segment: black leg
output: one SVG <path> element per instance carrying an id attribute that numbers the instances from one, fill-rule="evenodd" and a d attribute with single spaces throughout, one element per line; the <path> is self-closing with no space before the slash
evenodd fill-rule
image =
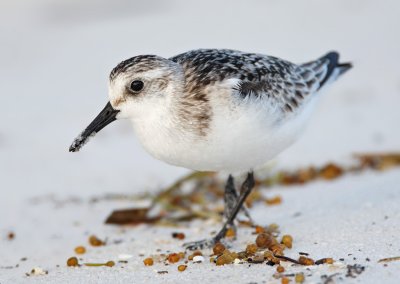
<path id="1" fill-rule="evenodd" d="M 238 199 L 238 195 L 236 190 L 234 186 L 234 180 L 232 176 L 233 175 L 229 175 L 225 188 L 224 195 L 224 222 L 228 219 L 236 204 Z M 233 222 L 228 225 L 233 226 L 235 226 Z"/>
<path id="2" fill-rule="evenodd" d="M 184 244 L 184 248 L 191 250 L 201 249 L 205 247 L 210 247 L 225 237 L 226 232 L 230 225 L 232 224 L 241 208 L 242 208 L 243 204 L 253 188 L 255 184 L 253 172 L 249 172 L 246 179 L 242 185 L 240 192 L 240 195 L 235 205 L 231 211 L 221 230 L 217 234 L 213 239 L 207 239 L 195 242 L 192 242 Z M 232 181 L 233 184 L 233 178 Z M 229 183 L 229 178 L 228 181 Z"/>
<path id="3" fill-rule="evenodd" d="M 224 222 L 228 219 L 236 204 L 239 197 L 236 189 L 234 185 L 234 178 L 230 174 L 226 183 L 224 194 Z M 253 223 L 252 219 L 248 210 L 245 204 L 244 203 L 240 211 L 241 212 L 245 215 L 250 223 Z M 233 223 L 229 224 L 231 228 L 236 229 L 235 226 L 234 222 L 231 222 Z"/>

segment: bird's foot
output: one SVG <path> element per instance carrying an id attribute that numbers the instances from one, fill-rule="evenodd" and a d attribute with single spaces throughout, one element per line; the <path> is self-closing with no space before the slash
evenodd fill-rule
<path id="1" fill-rule="evenodd" d="M 221 243 L 225 245 L 225 247 L 229 247 L 224 238 L 225 234 L 227 230 L 225 226 L 219 233 L 212 238 L 206 239 L 205 239 L 198 241 L 190 242 L 183 244 L 183 247 L 187 250 L 200 250 L 208 248 L 213 248 L 216 243 Z"/>
<path id="2" fill-rule="evenodd" d="M 226 248 L 230 247 L 230 245 L 224 240 L 226 239 L 218 239 L 214 237 L 215 238 L 205 239 L 198 241 L 190 242 L 183 244 L 183 246 L 185 249 L 186 250 L 194 251 L 195 250 L 200 250 L 214 247 L 216 243 L 222 243 Z"/>
<path id="3" fill-rule="evenodd" d="M 221 242 L 222 239 L 224 239 L 229 228 L 235 229 L 234 221 L 238 213 L 241 209 L 245 200 L 248 196 L 254 186 L 254 177 L 253 172 L 249 172 L 245 181 L 243 182 L 239 198 L 233 198 L 231 199 L 235 199 L 235 206 L 226 210 L 227 215 L 229 215 L 222 228 L 212 239 L 205 239 L 200 241 L 190 242 L 183 245 L 186 250 L 194 250 L 213 247 L 217 242 Z M 230 176 L 228 180 L 228 190 L 233 188 L 233 178 Z M 230 193 L 224 196 L 227 197 L 234 197 Z M 233 192 L 232 189 L 227 191 Z"/>
<path id="4" fill-rule="evenodd" d="M 183 244 L 185 250 L 189 250 L 193 251 L 196 250 L 201 250 L 207 248 L 211 248 L 215 245 L 217 241 L 213 238 L 209 239 L 206 239 L 198 241 L 190 242 Z"/>

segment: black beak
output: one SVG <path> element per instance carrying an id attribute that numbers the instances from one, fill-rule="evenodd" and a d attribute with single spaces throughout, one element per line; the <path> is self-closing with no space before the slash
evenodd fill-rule
<path id="1" fill-rule="evenodd" d="M 93 136 L 107 125 L 116 120 L 116 116 L 119 111 L 114 109 L 109 101 L 104 108 L 97 116 L 81 134 L 74 140 L 69 149 L 70 152 L 75 152 L 79 151 L 82 146 L 87 142 L 89 138 Z"/>

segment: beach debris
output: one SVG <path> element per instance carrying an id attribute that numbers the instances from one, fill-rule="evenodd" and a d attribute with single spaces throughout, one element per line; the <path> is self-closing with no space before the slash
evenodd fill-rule
<path id="1" fill-rule="evenodd" d="M 160 216 L 153 217 L 149 217 L 148 214 L 150 209 L 149 207 L 147 208 L 132 208 L 126 209 L 114 210 L 111 214 L 106 220 L 105 222 L 106 224 L 125 225 L 130 225 L 149 224 L 153 223 L 159 220 Z"/>
<path id="2" fill-rule="evenodd" d="M 316 261 L 315 262 L 316 265 L 327 264 L 333 264 L 334 262 L 333 258 L 323 258 L 321 259 L 320 259 Z"/>
<path id="3" fill-rule="evenodd" d="M 277 242 L 277 241 L 271 234 L 267 233 L 260 233 L 257 237 L 255 243 L 256 241 L 256 246 L 260 248 L 270 248 L 278 243 Z M 247 252 L 247 249 L 246 250 Z"/>
<path id="4" fill-rule="evenodd" d="M 236 235 L 236 233 L 234 229 L 232 228 L 230 228 L 226 231 L 225 236 L 227 238 L 234 238 Z"/>
<path id="5" fill-rule="evenodd" d="M 359 264 L 355 264 L 351 265 L 347 265 L 347 271 L 345 277 L 355 278 L 365 270 L 365 267 Z"/>
<path id="6" fill-rule="evenodd" d="M 204 261 L 204 257 L 200 255 L 197 255 L 193 257 L 193 262 L 198 263 L 200 263 Z"/>
<path id="7" fill-rule="evenodd" d="M 188 265 L 179 265 L 177 269 L 178 269 L 178 271 L 182 272 L 186 270 L 187 266 Z"/>
<path id="8" fill-rule="evenodd" d="M 95 246 L 93 247 L 104 246 L 106 244 L 105 241 L 103 241 L 96 236 L 95 235 L 91 235 L 88 240 L 90 245 Z"/>
<path id="9" fill-rule="evenodd" d="M 174 263 L 179 262 L 181 258 L 179 254 L 175 253 L 172 253 L 168 255 L 167 259 L 169 263 Z"/>
<path id="10" fill-rule="evenodd" d="M 70 257 L 67 261 L 67 266 L 70 267 L 74 267 L 79 266 L 79 262 L 77 258 L 78 257 Z"/>
<path id="11" fill-rule="evenodd" d="M 281 284 L 289 284 L 290 283 L 290 279 L 287 277 L 282 277 L 281 280 Z"/>
<path id="12" fill-rule="evenodd" d="M 144 259 L 143 262 L 145 266 L 151 266 L 155 263 L 154 262 L 153 258 L 149 258 L 151 257 Z"/>
<path id="13" fill-rule="evenodd" d="M 267 198 L 265 199 L 265 203 L 268 205 L 278 205 L 282 203 L 282 197 L 279 195 L 276 196 L 271 198 Z"/>
<path id="14" fill-rule="evenodd" d="M 115 262 L 113 261 L 108 261 L 104 263 L 86 263 L 82 264 L 85 266 L 92 267 L 99 267 L 104 266 L 111 267 L 115 266 Z"/>
<path id="15" fill-rule="evenodd" d="M 185 234 L 183 233 L 178 232 L 174 232 L 173 234 L 172 232 L 172 237 L 176 239 L 182 240 L 185 239 Z"/>
<path id="16" fill-rule="evenodd" d="M 36 276 L 47 275 L 48 273 L 48 271 L 43 269 L 40 267 L 36 267 L 34 268 L 28 273 L 26 273 L 26 276 Z"/>
<path id="17" fill-rule="evenodd" d="M 74 250 L 76 254 L 85 254 L 86 252 L 86 248 L 83 246 L 77 246 Z"/>
<path id="18" fill-rule="evenodd" d="M 190 255 L 188 256 L 188 260 L 193 261 L 194 257 L 198 256 L 202 256 L 203 255 L 201 251 L 197 250 L 195 251 Z"/>
<path id="19" fill-rule="evenodd" d="M 285 245 L 287 248 L 291 249 L 292 247 L 292 245 L 293 239 L 291 235 L 283 235 L 281 240 L 281 244 Z"/>
<path id="20" fill-rule="evenodd" d="M 305 281 L 305 277 L 303 273 L 297 273 L 295 276 L 295 282 L 298 283 L 303 283 Z"/>
<path id="21" fill-rule="evenodd" d="M 215 244 L 213 248 L 213 251 L 214 255 L 218 255 L 222 254 L 225 250 L 226 249 L 224 245 L 221 243 L 219 242 Z"/>
<path id="22" fill-rule="evenodd" d="M 304 256 L 300 256 L 298 260 L 299 263 L 306 266 L 310 266 L 315 264 L 315 261 L 312 259 Z"/>
<path id="23" fill-rule="evenodd" d="M 396 257 L 392 257 L 384 258 L 379 260 L 378 263 L 383 263 L 395 261 L 400 261 L 400 256 Z"/>
<path id="24" fill-rule="evenodd" d="M 15 239 L 15 233 L 11 231 L 9 232 L 8 232 L 7 237 L 8 241 L 9 239 L 10 241 Z"/>

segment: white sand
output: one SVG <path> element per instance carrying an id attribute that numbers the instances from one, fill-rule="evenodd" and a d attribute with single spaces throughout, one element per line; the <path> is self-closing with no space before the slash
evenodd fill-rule
<path id="1" fill-rule="evenodd" d="M 299 62 L 315 58 L 332 49 L 340 51 L 344 60 L 352 60 L 356 67 L 326 92 L 308 129 L 300 141 L 277 159 L 278 167 L 289 168 L 346 159 L 356 152 L 398 150 L 400 143 L 400 78 L 398 68 L 400 5 L 397 1 L 340 1 L 330 3 L 319 1 L 298 1 L 289 5 L 282 1 L 230 1 L 228 6 L 210 1 L 201 1 L 195 4 L 184 1 L 149 1 L 145 5 L 121 0 L 119 4 L 103 1 L 51 1 L 39 0 L 28 4 L 18 1 L 4 1 L 0 3 L 1 38 L 0 53 L 1 102 L 0 137 L 0 183 L 3 194 L 0 203 L 0 283 L 42 282 L 51 283 L 177 283 L 186 282 L 251 283 L 273 283 L 274 268 L 264 265 L 231 265 L 219 268 L 209 263 L 191 264 L 184 273 L 177 272 L 176 265 L 144 267 L 141 256 L 156 253 L 155 249 L 179 251 L 181 242 L 171 239 L 170 234 L 174 229 L 142 226 L 124 229 L 103 225 L 104 219 L 113 209 L 131 207 L 127 202 L 108 202 L 88 203 L 89 197 L 112 193 L 131 193 L 158 190 L 186 172 L 153 159 L 141 149 L 127 122 L 118 122 L 104 130 L 77 154 L 68 153 L 68 145 L 106 103 L 106 75 L 118 61 L 144 52 L 168 56 L 190 49 L 202 47 L 224 47 L 271 54 Z M 399 283 L 400 261 L 388 263 L 387 268 L 376 261 L 383 257 L 400 256 L 400 210 L 400 169 L 383 173 L 370 172 L 357 176 L 347 176 L 334 182 L 318 182 L 291 188 L 274 188 L 271 194 L 280 193 L 284 201 L 282 205 L 274 207 L 256 206 L 251 212 L 260 224 L 278 223 L 284 233 L 289 233 L 295 237 L 294 247 L 287 255 L 297 258 L 299 250 L 307 252 L 314 258 L 325 257 L 344 258 L 343 265 L 310 267 L 311 272 L 302 267 L 287 268 L 288 273 L 303 271 L 309 283 L 323 282 L 320 275 L 339 273 L 334 280 L 340 283 Z M 90 249 L 84 256 L 85 261 L 117 260 L 119 254 L 134 255 L 127 264 L 111 268 L 66 268 L 65 262 L 77 245 L 86 245 L 87 236 L 92 233 L 121 243 Z M 202 238 L 218 228 L 217 224 L 197 221 L 183 229 L 189 241 Z M 365 271 L 356 278 L 345 277 L 347 263 L 365 265 Z M 242 230 L 233 247 L 238 249 L 255 239 L 248 230 Z M 48 275 L 24 276 L 35 266 L 49 271 Z M 5 239 L 8 231 L 15 231 L 16 237 L 12 242 Z M 169 270 L 168 274 L 159 275 L 155 270 Z"/>

